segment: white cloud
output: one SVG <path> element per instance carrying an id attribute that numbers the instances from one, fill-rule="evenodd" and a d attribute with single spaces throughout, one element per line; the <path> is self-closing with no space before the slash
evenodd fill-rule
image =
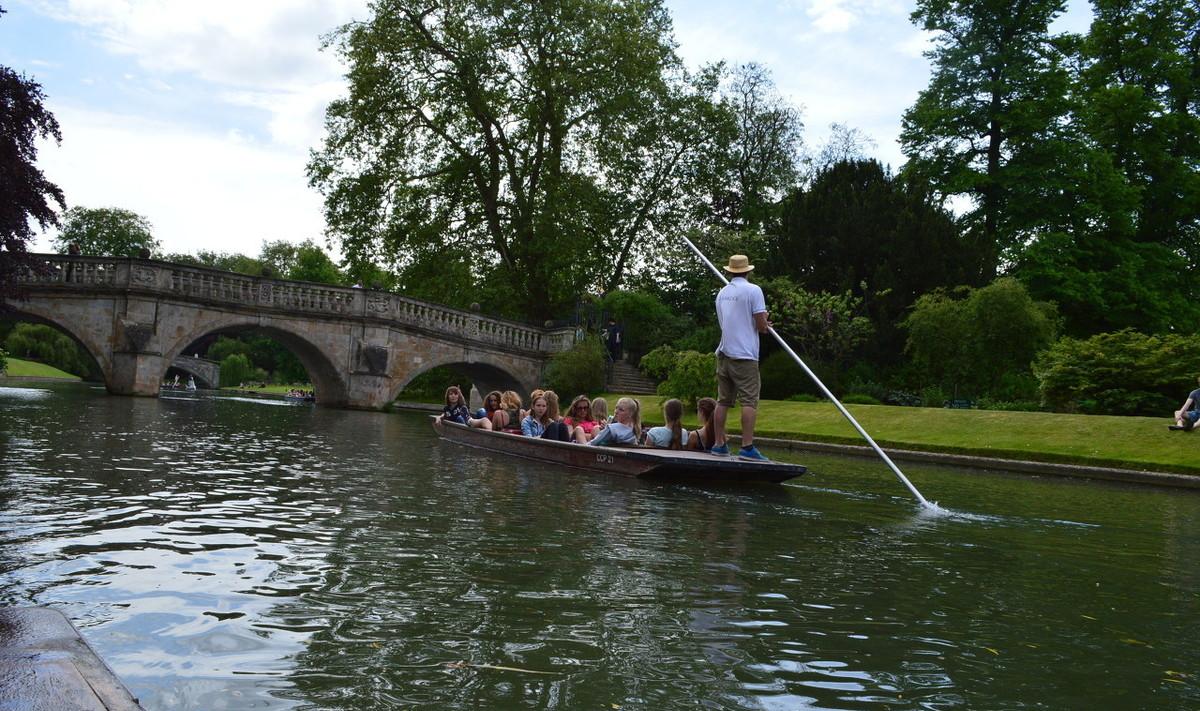
<path id="1" fill-rule="evenodd" d="M 814 25 L 819 31 L 833 33 L 847 31 L 858 22 L 858 15 L 846 6 L 850 4 L 844 0 L 812 0 L 807 12 Z"/>
<path id="2" fill-rule="evenodd" d="M 321 135 L 325 105 L 341 90 L 343 69 L 333 52 L 319 52 L 321 36 L 366 12 L 365 0 L 208 0 L 204 2 L 180 2 L 176 0 L 33 0 L 42 13 L 80 26 L 110 52 L 131 57 L 149 78 L 147 86 L 156 91 L 170 90 L 169 77 L 182 76 L 209 84 L 216 89 L 218 97 L 239 106 L 249 106 L 269 112 L 268 129 L 273 140 L 289 146 L 308 149 Z M 136 78 L 126 72 L 127 81 Z"/>
<path id="3" fill-rule="evenodd" d="M 63 127 L 63 145 L 45 144 L 39 149 L 39 167 L 64 190 L 70 206 L 115 206 L 133 210 L 151 220 L 153 232 L 168 252 L 193 252 L 204 249 L 257 255 L 262 240 L 319 238 L 323 223 L 321 197 L 307 186 L 302 152 L 248 142 L 236 134 L 210 135 L 138 117 L 67 106 L 50 106 Z M 38 249 L 48 249 L 51 234 L 39 239 Z"/>

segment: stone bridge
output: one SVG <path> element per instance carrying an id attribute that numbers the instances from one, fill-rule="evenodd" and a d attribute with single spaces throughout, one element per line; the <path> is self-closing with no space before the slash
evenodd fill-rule
<path id="1" fill-rule="evenodd" d="M 6 302 L 22 317 L 55 325 L 81 344 L 98 363 L 109 393 L 156 397 L 161 380 L 174 359 L 199 338 L 211 334 L 252 330 L 268 335 L 293 351 L 310 374 L 320 405 L 361 409 L 383 408 L 416 376 L 436 366 L 450 366 L 472 379 L 481 391 L 512 388 L 526 394 L 540 382 L 548 356 L 570 348 L 574 341 L 574 329 L 549 330 L 376 291 L 248 276 L 229 272 L 135 258 L 34 255 L 46 268 L 21 277 L 27 299 Z"/>
<path id="2" fill-rule="evenodd" d="M 220 377 L 220 366 L 218 362 L 208 359 L 185 355 L 181 355 L 174 358 L 171 362 L 171 367 L 193 377 L 198 387 L 205 389 L 215 389 L 219 387 Z"/>

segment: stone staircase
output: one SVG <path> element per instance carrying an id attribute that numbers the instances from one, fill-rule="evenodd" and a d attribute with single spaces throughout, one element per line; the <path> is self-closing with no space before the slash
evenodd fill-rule
<path id="1" fill-rule="evenodd" d="M 653 381 L 646 377 L 633 365 L 624 361 L 613 362 L 610 376 L 606 385 L 606 391 L 615 393 L 640 395 L 656 393 L 656 385 Z"/>

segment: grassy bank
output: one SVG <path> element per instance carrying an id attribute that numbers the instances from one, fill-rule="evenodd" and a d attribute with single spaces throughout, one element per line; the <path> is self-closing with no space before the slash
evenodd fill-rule
<path id="1" fill-rule="evenodd" d="M 1005 458 L 1200 474 L 1200 430 L 1191 433 L 1167 431 L 1171 413 L 1159 418 L 1079 415 L 1033 412 L 1012 412 L 860 405 L 846 407 L 881 446 L 895 448 Z M 862 445 L 863 440 L 831 403 L 761 402 L 755 434 L 765 437 Z M 640 395 L 645 420 L 662 421 L 660 397 Z M 728 420 L 731 433 L 740 429 L 736 409 Z M 694 411 L 685 421 L 685 426 L 696 426 Z M 606 395 L 612 405 L 618 395 Z"/>
<path id="2" fill-rule="evenodd" d="M 10 357 L 7 360 L 7 369 L 3 375 L 11 377 L 27 377 L 50 378 L 79 381 L 81 378 L 48 365 L 33 361 Z"/>

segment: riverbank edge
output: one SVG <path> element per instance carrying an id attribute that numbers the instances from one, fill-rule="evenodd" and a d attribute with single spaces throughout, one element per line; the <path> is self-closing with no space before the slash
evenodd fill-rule
<path id="1" fill-rule="evenodd" d="M 79 378 L 67 378 L 43 376 L 13 376 L 5 374 L 0 374 L 0 383 L 10 382 L 23 383 L 77 383 L 86 382 Z"/>
<path id="2" fill-rule="evenodd" d="M 1015 473 L 1093 479 L 1179 488 L 1200 489 L 1200 476 L 1186 474 L 1093 465 L 1070 464 L 892 448 L 886 447 L 884 452 L 894 460 L 964 467 L 975 469 Z M 870 458 L 879 457 L 870 446 L 756 436 L 755 441 L 769 448 L 785 449 L 791 451 L 804 451 Z M 440 412 L 440 406 L 420 403 L 396 402 L 395 408 L 423 412 Z M 729 439 L 740 443 L 740 435 L 730 434 Z"/>
<path id="3" fill-rule="evenodd" d="M 1188 474 L 1092 465 L 1071 464 L 903 449 L 885 447 L 884 451 L 893 460 L 966 467 L 975 469 L 1135 483 L 1178 488 L 1200 489 L 1200 476 Z M 755 442 L 766 446 L 796 451 L 805 451 L 871 458 L 878 458 L 877 454 L 870 446 L 831 443 L 755 436 Z M 740 437 L 731 434 L 728 439 L 740 441 Z"/>

